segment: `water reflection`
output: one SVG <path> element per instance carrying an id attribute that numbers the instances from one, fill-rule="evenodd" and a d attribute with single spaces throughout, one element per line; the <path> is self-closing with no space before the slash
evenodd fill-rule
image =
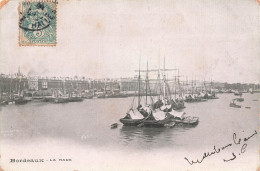
<path id="1" fill-rule="evenodd" d="M 130 145 L 142 147 L 159 146 L 164 146 L 165 144 L 170 145 L 177 145 L 179 144 L 174 141 L 176 141 L 176 137 L 191 129 L 195 128 L 198 125 L 187 125 L 177 124 L 175 127 L 171 128 L 162 127 L 162 128 L 142 127 L 142 128 L 131 126 L 122 126 L 120 130 L 120 138 L 122 141 L 124 145 Z"/>

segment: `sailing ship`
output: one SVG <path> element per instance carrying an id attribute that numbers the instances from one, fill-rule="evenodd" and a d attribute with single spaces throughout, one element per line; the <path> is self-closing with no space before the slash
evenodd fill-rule
<path id="1" fill-rule="evenodd" d="M 177 97 L 176 99 L 176 86 L 175 89 L 175 101 L 171 96 L 171 92 L 165 76 L 165 71 L 169 71 L 169 69 L 165 70 L 165 65 L 164 63 L 164 67 L 163 72 L 164 70 L 163 79 L 163 94 L 162 98 L 157 101 L 157 102 L 153 104 L 153 110 L 149 117 L 144 121 L 144 126 L 161 127 L 163 126 L 168 127 L 172 127 L 177 124 L 192 125 L 196 125 L 200 122 L 198 117 L 188 116 L 187 117 L 185 112 L 178 110 L 185 107 L 182 98 L 182 94 L 180 86 L 180 83 L 179 78 L 177 82 L 179 87 L 180 88 L 178 88 L 180 101 Z M 179 69 L 178 71 L 178 79 L 179 77 Z M 176 84 L 176 80 L 175 78 L 175 82 Z M 165 64 L 165 59 L 164 62 Z"/>
<path id="2" fill-rule="evenodd" d="M 169 100 L 167 99 L 171 99 L 166 95 L 166 85 L 167 87 L 165 72 L 165 64 L 164 62 L 163 77 L 163 94 L 161 95 L 159 94 L 157 102 L 153 104 L 153 100 L 151 96 L 150 96 L 152 100 L 151 99 L 152 104 L 150 107 L 150 111 L 148 117 L 147 115 L 147 119 L 143 121 L 144 126 L 147 127 L 162 127 L 171 125 L 173 126 L 173 124 L 170 124 L 172 116 L 167 112 L 167 111 L 172 109 L 172 105 L 171 105 Z M 147 66 L 146 88 L 146 91 L 149 87 L 148 68 Z M 160 69 L 159 67 L 158 74 L 159 88 L 161 91 L 160 73 Z M 147 97 L 147 92 L 146 94 L 146 99 Z M 170 92 L 168 95 L 170 96 Z"/>
<path id="3" fill-rule="evenodd" d="M 158 72 L 158 76 L 159 88 L 161 93 L 163 93 L 158 96 L 158 100 L 154 103 L 152 105 L 152 111 L 144 122 L 144 126 L 149 127 L 170 127 L 175 125 L 174 118 L 176 117 L 172 114 L 181 113 L 181 112 L 174 111 L 177 110 L 182 109 L 186 106 L 184 106 L 184 102 L 181 95 L 182 95 L 180 87 L 180 83 L 178 79 L 178 84 L 179 98 L 180 99 L 176 98 L 176 85 L 175 88 L 175 99 L 171 98 L 171 93 L 169 85 L 167 81 L 165 71 L 177 70 L 175 69 L 165 69 L 165 58 L 164 60 L 164 66 L 163 70 L 159 68 Z M 161 85 L 160 78 L 160 71 L 162 71 L 163 71 L 163 82 Z M 175 76 L 175 85 L 177 81 Z M 178 77 L 179 79 L 179 69 L 178 71 Z M 163 91 L 161 91 L 161 87 L 163 87 Z"/>
<path id="4" fill-rule="evenodd" d="M 143 125 L 143 122 L 150 116 L 151 112 L 152 111 L 146 111 L 147 109 L 149 110 L 149 108 L 143 108 L 141 104 L 141 95 L 140 97 L 141 86 L 140 81 L 141 83 L 140 68 L 140 60 L 139 62 L 139 67 L 138 84 L 138 103 L 136 109 L 135 106 L 135 97 L 137 96 L 134 96 L 132 102 L 130 106 L 130 108 L 126 114 L 126 116 L 125 117 L 120 119 L 120 122 L 124 124 L 126 126 L 134 126 Z"/>
<path id="5" fill-rule="evenodd" d="M 26 99 L 24 96 L 24 91 L 21 90 L 21 83 L 22 75 L 20 71 L 20 66 L 17 74 L 17 79 L 19 79 L 18 88 L 18 95 L 14 96 L 14 103 L 18 105 L 25 104 L 29 101 L 31 101 L 31 99 Z"/>

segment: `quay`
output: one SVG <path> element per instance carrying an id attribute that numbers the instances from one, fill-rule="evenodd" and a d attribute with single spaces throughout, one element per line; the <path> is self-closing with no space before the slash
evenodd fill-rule
<path id="1" fill-rule="evenodd" d="M 0 74 L 0 103 L 6 103 L 13 102 L 17 97 L 19 102 L 24 103 L 18 97 L 23 96 L 26 101 L 30 101 L 55 102 L 55 97 L 57 103 L 82 101 L 83 99 L 102 98 L 123 98 L 136 95 L 137 78 L 123 78 L 113 79 L 109 78 L 101 79 L 95 79 L 77 76 L 71 77 L 44 77 L 40 76 L 36 77 L 26 76 L 20 72 L 18 68 L 18 72 L 12 75 Z M 259 92 L 259 84 L 245 84 L 237 83 L 233 84 L 214 82 L 197 81 L 196 85 L 200 85 L 193 89 L 194 80 L 186 81 L 175 80 L 175 82 L 168 83 L 172 94 L 178 95 L 180 94 L 185 95 L 193 93 L 195 94 L 202 91 L 205 88 L 215 92 L 216 94 L 221 93 L 234 93 L 238 92 L 243 93 L 254 93 Z M 155 96 L 159 94 L 156 91 L 156 83 L 153 79 L 149 81 L 151 91 L 148 96 Z M 145 96 L 145 78 L 140 81 L 140 96 Z"/>

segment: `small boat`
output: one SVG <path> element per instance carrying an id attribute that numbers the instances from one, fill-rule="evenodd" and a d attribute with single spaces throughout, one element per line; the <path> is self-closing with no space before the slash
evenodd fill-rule
<path id="1" fill-rule="evenodd" d="M 218 97 L 214 96 L 208 96 L 208 99 L 218 99 Z"/>
<path id="2" fill-rule="evenodd" d="M 138 110 L 133 110 L 132 108 L 128 111 L 130 112 L 127 112 L 125 117 L 120 119 L 120 122 L 124 124 L 126 126 L 136 126 L 140 124 L 146 119 Z"/>
<path id="3" fill-rule="evenodd" d="M 28 92 L 24 92 L 23 94 L 23 98 L 28 101 L 32 101 L 32 93 Z"/>
<path id="4" fill-rule="evenodd" d="M 33 96 L 32 99 L 32 101 L 38 102 L 42 102 L 44 98 L 43 96 Z"/>
<path id="5" fill-rule="evenodd" d="M 0 106 L 3 106 L 8 105 L 8 101 L 4 100 L 0 102 Z"/>
<path id="6" fill-rule="evenodd" d="M 97 98 L 107 98 L 107 95 L 105 94 L 101 94 L 97 95 Z"/>
<path id="7" fill-rule="evenodd" d="M 69 94 L 68 101 L 71 102 L 82 102 L 83 100 L 83 99 L 80 93 L 76 91 L 71 91 L 73 92 L 69 92 Z"/>
<path id="8" fill-rule="evenodd" d="M 235 96 L 241 96 L 242 94 L 242 92 L 236 91 L 234 93 Z"/>
<path id="9" fill-rule="evenodd" d="M 54 99 L 54 103 L 68 103 L 69 102 L 69 98 L 67 97 L 58 97 Z"/>
<path id="10" fill-rule="evenodd" d="M 29 101 L 25 99 L 21 96 L 17 96 L 19 97 L 15 97 L 14 100 L 15 104 L 20 105 L 25 104 Z"/>
<path id="11" fill-rule="evenodd" d="M 197 117 L 190 116 L 186 116 L 182 119 L 175 119 L 175 118 L 171 120 L 177 123 L 175 124 L 180 124 L 178 123 L 192 125 L 197 125 L 199 122 L 199 118 Z"/>
<path id="12" fill-rule="evenodd" d="M 241 105 L 237 105 L 234 101 L 233 99 L 233 103 L 232 101 L 229 106 L 232 107 L 237 108 L 241 108 Z"/>
<path id="13" fill-rule="evenodd" d="M 79 97 L 69 97 L 68 100 L 70 102 L 82 102 L 83 100 L 83 98 Z"/>
<path id="14" fill-rule="evenodd" d="M 173 116 L 171 120 L 171 121 L 175 122 L 177 124 L 193 125 L 197 125 L 199 123 L 199 119 L 198 117 L 188 116 L 184 116 L 187 114 L 184 112 L 170 111 L 172 112 L 168 112 Z"/>
<path id="15" fill-rule="evenodd" d="M 242 102 L 244 101 L 244 98 L 239 97 L 241 98 L 236 98 L 237 101 Z"/>
<path id="16" fill-rule="evenodd" d="M 82 98 L 86 99 L 93 99 L 94 96 L 90 95 L 88 95 Z"/>
<path id="17" fill-rule="evenodd" d="M 42 102 L 54 102 L 55 98 L 56 97 L 50 96 L 44 96 L 42 100 Z M 38 100 L 38 99 L 37 98 L 37 100 Z"/>
<path id="18" fill-rule="evenodd" d="M 244 108 L 251 109 L 251 107 L 250 107 L 246 107 Z"/>
<path id="19" fill-rule="evenodd" d="M 115 123 L 110 126 L 112 130 L 113 129 L 114 129 L 118 127 L 118 123 Z"/>
<path id="20" fill-rule="evenodd" d="M 171 122 L 164 125 L 164 126 L 168 128 L 172 128 L 177 124 L 175 122 Z"/>

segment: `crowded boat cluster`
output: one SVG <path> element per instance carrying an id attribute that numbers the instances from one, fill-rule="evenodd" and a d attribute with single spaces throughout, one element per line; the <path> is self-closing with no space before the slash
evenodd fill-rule
<path id="1" fill-rule="evenodd" d="M 146 77 L 146 92 L 145 101 L 141 103 L 142 96 L 140 96 L 140 68 L 139 71 L 139 77 L 138 92 L 136 95 L 137 100 L 137 104 L 135 106 L 135 97 L 129 109 L 124 117 L 119 120 L 124 126 L 151 127 L 169 127 L 171 128 L 178 124 L 185 126 L 196 126 L 199 122 L 199 117 L 190 116 L 184 111 L 185 103 L 194 103 L 205 102 L 209 100 L 218 99 L 215 91 L 212 91 L 211 86 L 208 90 L 206 86 L 199 92 L 193 84 L 187 94 L 183 93 L 180 90 L 176 99 L 176 91 L 173 97 L 169 87 L 165 72 L 167 71 L 171 71 L 171 69 L 165 69 L 152 70 L 148 70 L 148 66 L 147 64 Z M 153 71 L 158 72 L 158 86 L 159 91 L 156 96 L 149 96 L 149 92 L 151 92 L 149 88 L 149 79 L 148 75 L 149 71 Z M 232 91 L 235 95 L 239 95 L 240 97 L 235 99 L 230 103 L 230 107 L 239 107 L 239 105 L 236 105 L 234 101 L 238 101 L 241 102 L 245 99 L 241 97 L 243 92 Z M 116 123 L 111 125 L 111 128 L 116 128 L 118 124 Z M 151 101 L 146 100 L 149 97 Z M 253 91 L 249 92 L 253 94 Z"/>
<path id="2" fill-rule="evenodd" d="M 165 69 L 152 70 L 148 70 L 148 65 L 147 63 L 146 78 L 146 93 L 144 103 L 141 100 L 143 96 L 140 96 L 140 78 L 141 80 L 140 72 L 139 68 L 138 94 L 134 97 L 129 109 L 125 117 L 120 119 L 121 123 L 126 126 L 149 127 L 173 127 L 177 124 L 181 124 L 196 125 L 199 123 L 199 117 L 187 116 L 183 110 L 185 107 L 185 102 L 189 103 L 196 102 L 203 102 L 208 100 L 206 99 L 217 99 L 215 93 L 204 90 L 197 94 L 193 92 L 194 88 L 192 85 L 190 93 L 185 95 L 180 91 L 181 89 L 179 88 L 179 92 L 177 96 L 175 91 L 173 98 L 172 93 L 169 87 L 165 72 L 167 71 L 171 71 L 171 69 Z M 157 86 L 156 96 L 149 96 L 150 89 L 149 82 L 149 77 L 148 75 L 149 71 L 158 72 L 157 81 Z M 117 127 L 117 124 L 112 124 L 111 128 Z M 137 97 L 137 104 L 134 102 Z"/>

